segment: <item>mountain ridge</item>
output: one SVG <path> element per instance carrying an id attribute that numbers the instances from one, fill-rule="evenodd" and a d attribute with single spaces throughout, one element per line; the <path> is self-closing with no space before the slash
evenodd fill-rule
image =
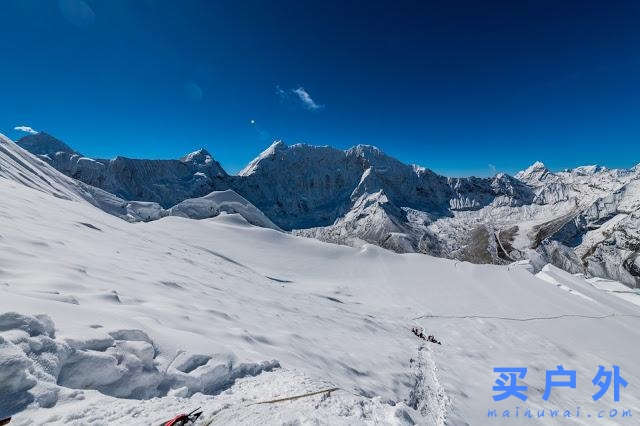
<path id="1" fill-rule="evenodd" d="M 441 176 L 427 168 L 403 163 L 371 145 L 359 145 L 343 150 L 331 147 L 302 144 L 287 145 L 281 141 L 275 141 L 236 175 L 229 175 L 208 151 L 201 149 L 175 160 L 148 160 L 119 157 L 112 160 L 89 159 L 69 150 L 39 156 L 46 162 L 69 176 L 112 193 L 124 199 L 156 202 L 166 210 L 185 200 L 204 197 L 214 191 L 233 190 L 260 211 L 278 227 L 298 235 L 346 245 L 375 244 L 401 253 L 414 252 L 481 263 L 506 263 L 527 259 L 540 269 L 547 261 L 570 271 L 617 279 L 632 287 L 640 285 L 638 250 L 629 250 L 640 243 L 640 235 L 621 233 L 620 226 L 633 230 L 636 226 L 636 215 L 628 211 L 623 222 L 608 223 L 613 217 L 603 217 L 587 226 L 576 226 L 572 241 L 566 240 L 569 224 L 578 220 L 581 224 L 594 203 L 607 204 L 606 198 L 640 177 L 640 167 L 613 169 L 600 166 L 585 166 L 554 172 L 538 161 L 513 176 L 503 173 L 488 178 L 468 177 L 457 178 Z M 593 238 L 593 230 L 602 226 L 619 237 L 613 243 L 614 249 L 604 249 L 612 240 Z M 574 249 L 582 246 L 580 256 Z"/>

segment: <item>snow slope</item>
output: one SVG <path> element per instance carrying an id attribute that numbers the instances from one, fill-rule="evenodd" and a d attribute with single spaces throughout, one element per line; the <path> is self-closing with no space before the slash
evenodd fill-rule
<path id="1" fill-rule="evenodd" d="M 638 347 L 640 335 L 638 307 L 575 276 L 553 268 L 554 286 L 520 266 L 479 265 L 415 254 L 399 255 L 372 245 L 354 248 L 329 244 L 251 225 L 236 213 L 198 221 L 172 216 L 149 222 L 128 223 L 103 212 L 79 195 L 72 181 L 4 142 L 0 156 L 0 396 L 0 417 L 14 413 L 14 424 L 150 424 L 200 406 L 213 424 L 486 424 L 488 408 L 511 409 L 521 401 L 492 402 L 493 367 L 528 366 L 529 408 L 580 406 L 583 414 L 614 406 L 609 393 L 601 402 L 592 402 L 590 381 L 599 365 L 619 365 L 628 384 L 617 407 L 640 410 Z M 578 389 L 554 391 L 546 404 L 541 399 L 545 371 L 559 364 L 578 371 Z M 337 391 L 280 403 L 249 404 L 336 387 Z M 425 343 L 410 331 L 418 325 L 444 344 Z M 592 424 L 586 417 L 572 420 L 572 424 Z"/>
<path id="2" fill-rule="evenodd" d="M 3 135 L 0 134 L 0 177 L 61 199 L 77 202 L 84 200 L 108 213 L 121 218 L 134 221 L 143 220 L 138 211 L 133 207 L 128 207 L 126 201 L 103 190 L 68 177 L 48 165 L 42 160 L 28 153 Z"/>

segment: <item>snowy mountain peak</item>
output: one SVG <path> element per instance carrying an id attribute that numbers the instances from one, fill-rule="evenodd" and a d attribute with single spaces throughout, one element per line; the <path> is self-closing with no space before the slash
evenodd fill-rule
<path id="1" fill-rule="evenodd" d="M 16 144 L 30 152 L 37 155 L 54 155 L 58 152 L 63 152 L 71 154 L 80 154 L 60 140 L 44 132 L 40 132 L 36 134 L 29 134 L 19 139 Z"/>
<path id="2" fill-rule="evenodd" d="M 277 140 L 273 142 L 267 150 L 275 150 L 285 148 L 288 146 L 281 140 Z"/>
<path id="3" fill-rule="evenodd" d="M 526 169 L 517 173 L 515 177 L 520 180 L 529 183 L 539 182 L 545 180 L 548 176 L 553 174 L 541 161 L 536 161 L 530 166 Z"/>
<path id="4" fill-rule="evenodd" d="M 608 168 L 597 165 L 586 165 L 588 166 L 583 166 L 577 167 L 567 171 L 580 175 L 591 175 L 595 174 L 599 172 L 602 172 L 608 170 L 606 169 Z"/>
<path id="5" fill-rule="evenodd" d="M 409 166 L 390 156 L 377 147 L 370 145 L 364 145 L 360 144 L 345 151 L 347 158 L 355 158 L 365 162 L 364 167 L 373 166 L 375 171 L 396 174 L 404 174 L 410 169 L 417 173 L 418 173 L 413 166 Z"/>
<path id="6" fill-rule="evenodd" d="M 346 155 L 349 156 L 359 157 L 365 159 L 370 163 L 374 165 L 381 162 L 398 161 L 393 158 L 389 156 L 376 146 L 360 144 L 351 148 L 346 151 Z"/>
<path id="7" fill-rule="evenodd" d="M 261 153 L 254 159 L 243 169 L 237 174 L 240 176 L 245 176 L 254 173 L 259 163 L 263 160 L 267 158 L 271 157 L 277 152 L 285 150 L 289 147 L 281 140 L 278 140 L 273 142 L 270 146 Z"/>
<path id="8" fill-rule="evenodd" d="M 213 159 L 210 153 L 206 149 L 202 148 L 198 150 L 190 153 L 181 158 L 180 161 L 185 162 L 190 162 L 203 165 L 211 163 Z"/>
<path id="9" fill-rule="evenodd" d="M 347 151 L 359 156 L 366 157 L 370 156 L 375 155 L 375 156 L 386 155 L 382 150 L 375 146 L 363 144 L 358 144 Z"/>
<path id="10" fill-rule="evenodd" d="M 530 166 L 526 169 L 518 173 L 519 174 L 524 174 L 528 175 L 539 172 L 544 171 L 548 171 L 544 163 L 540 161 L 536 161 Z"/>

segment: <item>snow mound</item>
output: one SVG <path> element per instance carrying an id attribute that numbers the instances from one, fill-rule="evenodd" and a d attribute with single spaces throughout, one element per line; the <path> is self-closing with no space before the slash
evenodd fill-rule
<path id="1" fill-rule="evenodd" d="M 218 215 L 222 212 L 230 214 L 239 214 L 250 223 L 257 226 L 279 230 L 277 226 L 252 204 L 233 190 L 228 190 L 224 191 L 215 191 L 203 197 L 185 200 L 168 210 L 168 215 L 177 216 L 194 219 L 202 219 L 214 217 Z"/>
<path id="2" fill-rule="evenodd" d="M 158 204 L 153 202 L 137 201 L 131 201 L 126 203 L 126 209 L 127 219 L 132 222 L 145 221 L 157 220 L 167 215 L 167 211 Z"/>

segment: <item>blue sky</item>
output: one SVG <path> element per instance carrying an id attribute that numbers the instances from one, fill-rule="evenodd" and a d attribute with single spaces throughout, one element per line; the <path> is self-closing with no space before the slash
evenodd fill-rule
<path id="1" fill-rule="evenodd" d="M 636 1 L 393 1 L 316 1 L 6 0 L 2 2 L 0 90 L 0 132 L 17 139 L 22 133 L 13 129 L 21 124 L 51 133 L 87 155 L 97 157 L 175 158 L 205 146 L 228 171 L 235 173 L 275 139 L 346 148 L 359 143 L 373 144 L 403 161 L 418 164 L 448 175 L 489 175 L 496 171 L 514 172 L 539 159 L 554 169 L 597 163 L 612 167 L 628 167 L 640 162 L 640 3 Z"/>

